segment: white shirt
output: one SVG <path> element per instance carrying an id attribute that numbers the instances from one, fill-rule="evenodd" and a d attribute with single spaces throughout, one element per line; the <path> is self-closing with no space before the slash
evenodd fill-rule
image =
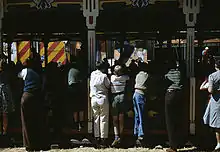
<path id="1" fill-rule="evenodd" d="M 120 76 L 112 75 L 111 78 L 111 92 L 114 93 L 118 93 L 123 92 L 125 91 L 126 81 L 130 80 L 129 79 L 129 76 L 125 75 Z"/>
<path id="2" fill-rule="evenodd" d="M 95 97 L 100 98 L 104 97 L 105 99 L 108 95 L 108 90 L 110 86 L 110 82 L 106 74 L 102 73 L 100 70 L 96 70 L 91 73 L 90 82 L 90 97 Z"/>
<path id="3" fill-rule="evenodd" d="M 26 79 L 27 73 L 27 68 L 23 69 L 20 73 L 19 71 L 18 77 L 23 79 L 24 81 Z"/>

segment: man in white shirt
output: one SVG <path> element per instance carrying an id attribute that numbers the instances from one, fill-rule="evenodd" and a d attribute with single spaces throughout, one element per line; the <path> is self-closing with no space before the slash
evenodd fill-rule
<path id="1" fill-rule="evenodd" d="M 108 93 L 110 85 L 110 82 L 106 74 L 104 74 L 104 69 L 105 71 L 104 64 L 101 62 L 97 62 L 96 65 L 97 70 L 96 70 L 91 73 L 90 82 L 90 90 L 91 104 L 93 112 L 94 122 L 94 135 L 98 143 L 101 137 L 101 141 L 100 146 L 105 147 L 105 142 L 108 137 L 109 125 L 109 108 Z"/>

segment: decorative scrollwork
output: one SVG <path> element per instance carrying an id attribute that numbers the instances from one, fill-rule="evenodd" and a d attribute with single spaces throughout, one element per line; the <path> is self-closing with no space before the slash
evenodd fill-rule
<path id="1" fill-rule="evenodd" d="M 149 0 L 131 0 L 132 2 L 132 6 L 137 7 L 144 7 L 148 6 L 149 2 Z"/>
<path id="2" fill-rule="evenodd" d="M 53 0 L 33 0 L 33 1 L 36 5 L 37 9 L 46 9 L 51 8 L 51 4 L 55 1 Z"/>

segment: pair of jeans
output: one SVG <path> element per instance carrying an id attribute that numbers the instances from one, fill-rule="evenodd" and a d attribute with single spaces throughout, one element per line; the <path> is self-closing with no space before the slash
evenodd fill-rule
<path id="1" fill-rule="evenodd" d="M 133 103 L 135 116 L 134 121 L 134 135 L 139 137 L 143 137 L 144 135 L 144 111 L 146 100 L 145 96 L 142 94 L 135 92 L 133 96 Z"/>

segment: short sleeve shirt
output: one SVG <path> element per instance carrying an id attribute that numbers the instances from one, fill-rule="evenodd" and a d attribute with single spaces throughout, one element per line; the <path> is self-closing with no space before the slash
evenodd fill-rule
<path id="1" fill-rule="evenodd" d="M 123 92 L 125 91 L 126 83 L 129 79 L 129 76 L 125 75 L 120 76 L 112 75 L 111 78 L 111 92 L 114 93 L 118 93 Z"/>
<path id="2" fill-rule="evenodd" d="M 217 71 L 213 73 L 209 76 L 208 83 L 209 83 L 209 87 L 210 87 L 214 88 L 212 89 L 216 91 L 216 90 L 220 90 L 220 71 Z"/>
<path id="3" fill-rule="evenodd" d="M 79 83 L 81 81 L 80 78 L 80 71 L 78 69 L 72 68 L 69 70 L 68 77 L 68 84 L 71 85 L 75 83 Z"/>

